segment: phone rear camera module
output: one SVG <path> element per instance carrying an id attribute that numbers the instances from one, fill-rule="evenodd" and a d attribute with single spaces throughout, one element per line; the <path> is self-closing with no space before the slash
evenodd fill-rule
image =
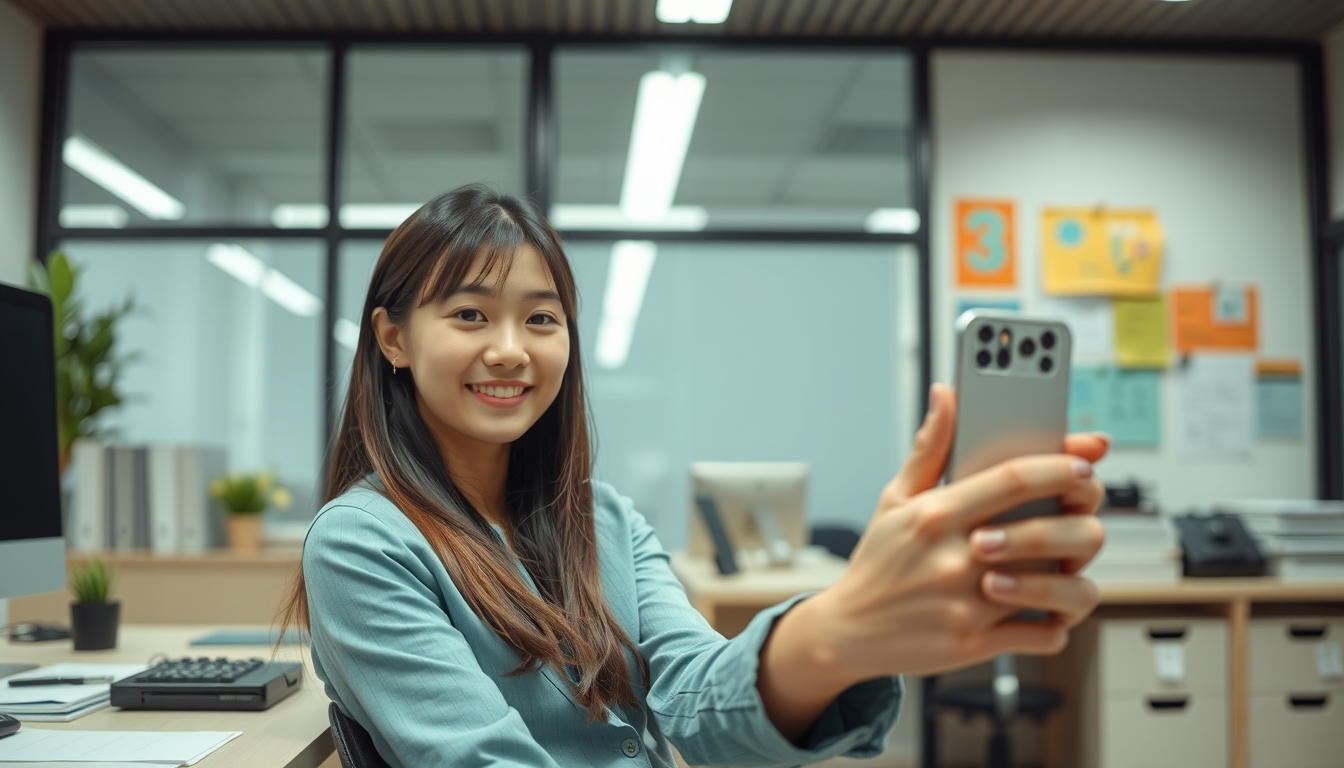
<path id="1" fill-rule="evenodd" d="M 994 331 L 992 327 L 988 325 L 982 325 L 978 332 L 978 338 L 983 343 L 988 343 L 994 338 Z"/>
<path id="2" fill-rule="evenodd" d="M 1019 353 L 1025 357 L 1029 357 L 1033 355 L 1036 350 L 1036 344 L 1034 340 L 1030 338 L 1023 338 L 1019 344 Z"/>
<path id="3" fill-rule="evenodd" d="M 1042 357 L 1039 363 L 1039 368 L 1042 373 L 1049 373 L 1053 368 L 1053 360 L 1049 357 Z"/>
<path id="4" fill-rule="evenodd" d="M 1041 336 L 1040 341 L 1041 347 L 1046 350 L 1050 350 L 1053 349 L 1056 343 L 1056 335 L 1051 331 L 1045 331 Z"/>
<path id="5" fill-rule="evenodd" d="M 997 365 L 1001 369 L 1006 368 L 1011 364 L 1011 355 L 1009 349 L 1003 348 L 998 351 L 996 359 Z"/>
<path id="6" fill-rule="evenodd" d="M 988 367 L 992 360 L 992 354 L 987 350 L 981 349 L 976 356 L 976 362 L 979 368 L 983 368 Z"/>

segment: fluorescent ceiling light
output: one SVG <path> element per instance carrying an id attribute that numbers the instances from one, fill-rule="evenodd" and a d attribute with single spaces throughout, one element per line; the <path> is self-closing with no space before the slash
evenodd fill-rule
<path id="1" fill-rule="evenodd" d="M 183 204 L 114 157 L 76 133 L 67 138 L 63 146 L 62 157 L 65 164 L 88 178 L 141 212 L 147 217 L 154 220 L 180 220 L 186 211 Z"/>
<path id="2" fill-rule="evenodd" d="M 391 229 L 398 226 L 422 205 L 414 203 L 398 204 L 343 204 L 339 212 L 339 220 L 343 227 L 354 229 Z"/>
<path id="3" fill-rule="evenodd" d="M 550 218 L 553 225 L 560 230 L 618 230 L 627 229 L 644 230 L 699 231 L 705 228 L 708 217 L 707 210 L 700 206 L 674 206 L 669 208 L 663 217 L 656 219 L 632 219 L 626 216 L 618 205 L 569 205 L 557 204 L 551 208 Z"/>
<path id="4" fill-rule="evenodd" d="M 205 255 L 208 261 L 249 287 L 260 290 L 265 296 L 297 316 L 308 317 L 317 315 L 323 309 L 323 301 L 277 270 L 267 267 L 263 261 L 239 245 L 218 243 L 209 246 Z"/>
<path id="5" fill-rule="evenodd" d="M 907 208 L 879 208 L 872 211 L 865 219 L 864 228 L 867 233 L 891 233 L 912 234 L 918 232 L 921 223 L 919 214 L 916 210 Z"/>
<path id="6" fill-rule="evenodd" d="M 729 14 L 732 0 L 659 0 L 656 9 L 656 15 L 659 21 L 666 23 L 682 23 L 693 22 L 705 24 L 714 24 L 723 23 Z"/>
<path id="7" fill-rule="evenodd" d="M 340 345 L 353 352 L 357 349 L 357 344 L 360 330 L 357 324 L 345 318 L 339 318 L 335 323 L 333 329 L 333 337 Z"/>
<path id="8" fill-rule="evenodd" d="M 276 228 L 295 229 L 314 229 L 323 228 L 327 225 L 329 217 L 327 206 L 320 204 L 281 204 L 272 209 L 271 216 L 271 221 Z"/>
<path id="9" fill-rule="evenodd" d="M 603 311 L 599 326 L 595 356 L 597 364 L 604 369 L 619 369 L 626 361 L 651 270 L 656 257 L 656 244 L 650 241 L 619 241 L 613 244 L 603 303 Z"/>
<path id="10" fill-rule="evenodd" d="M 657 220 L 667 216 L 673 201 L 705 86 L 705 76 L 692 71 L 675 75 L 665 71 L 645 73 L 640 82 L 629 150 L 619 207 L 627 218 L 638 220 Z"/>
<path id="11" fill-rule="evenodd" d="M 59 214 L 59 224 L 65 228 L 106 228 L 117 229 L 124 228 L 128 220 L 129 214 L 124 208 L 116 205 L 84 205 L 70 204 L 62 207 Z"/>

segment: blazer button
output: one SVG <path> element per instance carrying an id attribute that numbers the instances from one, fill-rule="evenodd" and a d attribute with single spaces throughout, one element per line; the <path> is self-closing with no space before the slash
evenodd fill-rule
<path id="1" fill-rule="evenodd" d="M 621 746 L 622 751 L 625 756 L 632 758 L 638 755 L 639 751 L 638 743 L 633 739 L 625 739 Z"/>

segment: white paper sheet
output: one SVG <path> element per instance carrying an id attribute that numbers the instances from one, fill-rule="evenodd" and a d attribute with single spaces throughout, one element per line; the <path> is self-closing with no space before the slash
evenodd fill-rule
<path id="1" fill-rule="evenodd" d="M 1183 363 L 1178 375 L 1180 409 L 1177 415 L 1178 443 L 1181 456 L 1188 458 L 1237 457 L 1249 456 L 1251 450 L 1255 411 L 1254 388 L 1254 366 L 1252 356 L 1236 354 L 1195 354 Z"/>
<path id="2" fill-rule="evenodd" d="M 28 678 L 109 676 L 117 680 L 142 672 L 148 667 L 143 664 L 60 663 L 13 675 L 0 680 L 0 711 L 22 719 L 35 714 L 60 715 L 90 708 L 101 702 L 106 702 L 110 695 L 110 683 L 99 683 L 84 685 L 60 685 L 13 687 L 8 685 L 9 681 Z"/>
<path id="3" fill-rule="evenodd" d="M 1073 343 L 1072 358 L 1073 363 L 1110 363 L 1114 358 L 1115 340 L 1114 315 L 1110 298 L 1088 297 L 1070 299 L 1050 298 L 1044 299 L 1040 306 L 1041 313 L 1064 321 L 1070 328 Z"/>
<path id="4" fill-rule="evenodd" d="M 158 765 L 193 765 L 242 732 L 69 731 L 26 728 L 0 740 L 0 766 L 18 762 L 93 762 L 134 763 Z"/>

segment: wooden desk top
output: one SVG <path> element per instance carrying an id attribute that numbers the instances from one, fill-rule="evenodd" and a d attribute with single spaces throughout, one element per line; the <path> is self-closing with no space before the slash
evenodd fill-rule
<path id="1" fill-rule="evenodd" d="M 123 711 L 109 707 L 68 723 L 41 722 L 23 726 L 44 729 L 90 730 L 239 731 L 243 733 L 197 764 L 201 768 L 244 766 L 251 768 L 317 768 L 334 750 L 327 719 L 328 699 L 313 671 L 304 646 L 285 646 L 277 653 L 276 660 L 303 660 L 306 675 L 301 689 L 265 712 Z M 161 652 L 174 657 L 191 656 L 270 657 L 270 646 L 188 646 L 189 640 L 226 627 L 122 626 L 117 650 L 73 653 L 70 640 L 27 644 L 0 640 L 0 662 L 50 664 L 59 662 L 118 663 L 147 662 L 153 654 Z"/>
<path id="2" fill-rule="evenodd" d="M 835 583 L 847 566 L 847 561 L 832 557 L 799 564 L 791 568 L 753 570 L 729 576 L 720 576 L 711 560 L 690 557 L 685 551 L 671 554 L 672 569 L 694 602 L 710 602 L 717 606 L 762 606 L 775 603 L 799 593 L 824 589 Z M 1202 604 L 1227 603 L 1243 600 L 1254 602 L 1327 602 L 1344 601 L 1344 581 L 1285 581 L 1270 577 L 1255 578 L 1182 579 L 1176 582 L 1098 582 L 1102 605 Z"/>

